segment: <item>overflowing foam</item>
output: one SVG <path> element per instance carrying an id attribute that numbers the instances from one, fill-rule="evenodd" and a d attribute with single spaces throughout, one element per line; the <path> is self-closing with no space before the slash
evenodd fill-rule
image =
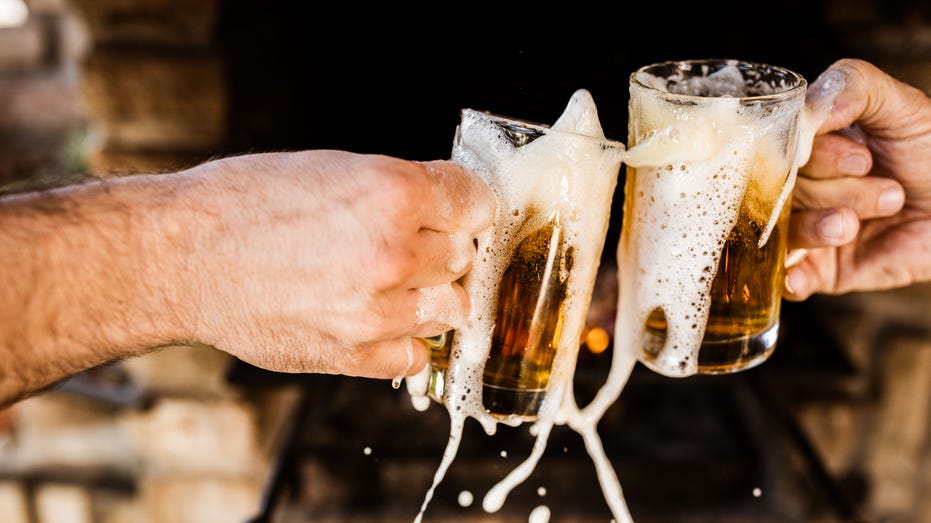
<path id="1" fill-rule="evenodd" d="M 478 236 L 478 250 L 472 268 L 460 281 L 473 301 L 467 324 L 455 330 L 443 398 L 451 418 L 450 439 L 416 522 L 420 521 L 437 485 L 445 475 L 457 452 L 466 420 L 473 417 L 491 436 L 500 422 L 515 426 L 522 423 L 521 418 L 500 419 L 489 414 L 482 405 L 483 367 L 491 348 L 491 335 L 495 326 L 498 285 L 515 249 L 527 233 L 540 229 L 553 216 L 559 216 L 564 240 L 573 250 L 572 270 L 568 275 L 563 325 L 545 399 L 530 430 L 536 439 L 531 455 L 485 495 L 482 505 L 490 513 L 500 509 L 511 490 L 529 476 L 544 452 L 552 426 L 581 420 L 572 398 L 571 386 L 578 352 L 607 229 L 611 205 L 624 150 L 622 145 L 605 139 L 590 92 L 581 89 L 572 96 L 562 116 L 549 128 L 512 120 L 472 110 L 463 110 L 451 158 L 479 174 L 497 194 L 498 210 L 493 225 Z M 420 377 L 416 387 L 407 387 L 415 401 L 427 391 Z M 628 521 L 626 506 L 617 512 L 617 521 Z M 597 437 L 592 421 L 590 435 Z M 601 468 L 611 466 L 605 460 Z"/>
<path id="2" fill-rule="evenodd" d="M 774 112 L 725 96 L 714 97 L 712 111 L 682 105 L 672 112 L 657 96 L 631 96 L 631 114 L 641 118 L 630 130 L 637 143 L 625 152 L 619 144 L 607 148 L 593 100 L 586 90 L 577 91 L 551 130 L 468 110 L 463 111 L 452 158 L 481 175 L 495 191 L 500 205 L 493 226 L 478 237 L 478 253 L 471 270 L 461 281 L 472 301 L 469 319 L 455 332 L 442 400 L 450 415 L 450 439 L 415 522 L 420 522 L 435 490 L 455 458 L 467 418 L 474 418 L 491 436 L 499 423 L 518 426 L 522 420 L 493 418 L 482 406 L 482 369 L 490 350 L 499 282 L 523 230 L 528 230 L 524 208 L 537 207 L 541 227 L 552 210 L 559 211 L 568 240 L 576 250 L 564 327 L 543 405 L 529 431 L 536 437 L 530 455 L 487 492 L 481 504 L 488 513 L 500 510 L 511 490 L 529 477 L 542 455 L 553 427 L 564 424 L 581 435 L 615 523 L 633 523 L 619 479 L 604 451 L 597 427 L 608 408 L 617 400 L 640 356 L 644 322 L 652 309 L 663 308 L 668 322 L 667 351 L 658 363 L 660 371 L 675 376 L 693 374 L 708 312 L 710 286 L 725 242 L 748 191 L 761 193 L 748 204 L 758 223 L 771 223 L 785 204 L 798 166 L 798 158 L 786 159 L 786 148 L 795 148 L 795 127 L 779 120 L 797 117 L 798 106 Z M 608 377 L 591 402 L 581 408 L 574 399 L 572 383 L 576 359 L 599 262 L 618 171 L 622 160 L 637 171 L 636 180 L 628 187 L 623 218 L 639 225 L 625 228 L 617 250 L 619 290 L 614 346 Z M 415 407 L 425 409 L 428 368 L 407 381 Z M 530 516 L 530 521 L 546 522 L 550 510 L 541 504 Z M 655 77 L 642 79 L 643 84 L 669 91 L 670 84 Z M 771 180 L 749 180 L 750 168 L 773 173 Z M 802 141 L 811 140 L 816 126 L 806 126 Z M 761 110 L 773 125 L 760 127 Z M 733 70 L 722 70 L 717 78 L 726 80 Z M 630 193 L 653 196 L 633 200 Z"/>
<path id="3" fill-rule="evenodd" d="M 797 167 L 795 155 L 786 152 L 796 150 L 797 122 L 803 103 L 802 96 L 779 104 L 749 103 L 734 97 L 748 94 L 740 72 L 729 66 L 704 78 L 668 82 L 668 86 L 680 87 L 690 82 L 701 93 L 709 92 L 716 96 L 688 99 L 688 104 L 655 89 L 663 84 L 655 77 L 642 74 L 637 79 L 650 88 L 631 85 L 631 147 L 625 162 L 634 169 L 628 175 L 624 213 L 625 225 L 618 248 L 620 292 L 615 345 L 640 354 L 643 326 L 652 312 L 662 309 L 667 325 L 665 346 L 650 367 L 667 376 L 688 376 L 697 372 L 698 356 L 709 312 L 711 286 L 727 239 L 743 205 L 756 223 L 765 225 L 760 244 L 764 245 L 791 192 Z M 769 94 L 757 86 L 751 91 Z"/>

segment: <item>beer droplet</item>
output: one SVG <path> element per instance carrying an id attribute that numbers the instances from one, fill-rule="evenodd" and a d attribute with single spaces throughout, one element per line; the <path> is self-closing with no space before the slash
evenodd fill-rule
<path id="1" fill-rule="evenodd" d="M 547 506 L 542 505 L 533 509 L 529 517 L 528 522 L 531 523 L 548 523 L 550 519 L 550 511 Z"/>
<path id="2" fill-rule="evenodd" d="M 458 501 L 459 505 L 463 507 L 467 507 L 471 506 L 474 500 L 473 494 L 470 491 L 464 490 L 459 493 L 458 497 Z"/>

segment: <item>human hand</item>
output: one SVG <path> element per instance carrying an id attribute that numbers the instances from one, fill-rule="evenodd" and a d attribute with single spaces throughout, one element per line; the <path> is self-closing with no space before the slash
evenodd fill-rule
<path id="1" fill-rule="evenodd" d="M 491 224 L 495 205 L 493 193 L 480 179 L 450 161 L 414 162 L 384 156 L 352 154 L 336 150 L 242 156 L 209 162 L 184 174 L 192 178 L 191 204 L 201 210 L 190 225 L 195 231 L 195 243 L 186 257 L 184 301 L 190 300 L 191 339 L 224 350 L 251 364 L 274 371 L 331 373 L 391 379 L 419 372 L 428 362 L 427 348 L 416 338 L 437 335 L 459 325 L 468 315 L 469 299 L 456 280 L 468 271 L 475 254 L 474 235 Z"/>
<path id="2" fill-rule="evenodd" d="M 808 251 L 801 261 L 787 270 L 785 297 L 790 300 L 802 300 L 817 292 L 828 294 L 889 289 L 931 279 L 931 149 L 931 100 L 919 90 L 895 79 L 869 63 L 853 59 L 842 59 L 830 66 L 809 89 L 809 103 L 824 103 L 823 97 L 834 96 L 830 113 L 818 130 L 809 161 L 800 171 L 793 197 L 792 225 L 789 238 L 790 248 L 804 248 Z"/>

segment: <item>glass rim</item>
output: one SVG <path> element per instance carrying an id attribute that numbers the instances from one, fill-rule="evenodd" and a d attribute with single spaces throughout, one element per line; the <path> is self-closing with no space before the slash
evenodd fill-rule
<path id="1" fill-rule="evenodd" d="M 794 98 L 805 93 L 808 84 L 806 79 L 799 73 L 784 67 L 762 62 L 728 58 L 706 58 L 700 59 L 668 60 L 647 64 L 639 67 L 630 75 L 629 80 L 630 85 L 650 91 L 662 94 L 665 98 L 683 100 L 705 100 L 726 99 L 739 100 L 742 104 L 768 102 L 776 102 Z M 772 93 L 748 96 L 710 96 L 676 93 L 654 87 L 641 81 L 639 75 L 646 72 L 650 69 L 666 66 L 671 66 L 684 71 L 681 64 L 724 64 L 743 65 L 753 69 L 767 69 L 781 74 L 796 81 L 789 87 Z"/>
<path id="2" fill-rule="evenodd" d="M 554 129 L 549 125 L 533 121 L 516 118 L 498 113 L 470 108 L 465 108 L 460 111 L 461 114 L 470 113 L 476 114 L 482 117 L 496 121 L 496 122 L 518 127 L 518 129 L 511 129 L 520 132 L 520 128 L 541 133 L 554 133 L 562 135 L 570 136 L 589 141 L 593 141 L 600 142 L 606 145 L 626 150 L 626 144 L 620 141 L 609 138 L 560 129 Z"/>

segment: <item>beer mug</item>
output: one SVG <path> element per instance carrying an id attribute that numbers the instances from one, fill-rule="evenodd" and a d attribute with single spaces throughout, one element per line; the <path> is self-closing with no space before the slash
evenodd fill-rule
<path id="1" fill-rule="evenodd" d="M 555 376 L 571 376 L 582 338 L 586 318 L 608 226 L 612 198 L 620 169 L 624 145 L 605 139 L 590 92 L 581 89 L 573 95 L 564 113 L 552 127 L 470 109 L 463 110 L 453 143 L 452 160 L 478 173 L 495 192 L 498 202 L 497 214 L 490 229 L 478 237 L 477 254 L 471 270 L 460 280 L 473 302 L 467 326 L 426 341 L 431 348 L 431 368 L 427 391 L 431 398 L 445 404 L 450 359 L 476 357 L 486 358 L 477 367 L 481 376 L 481 400 L 486 412 L 497 418 L 535 419 L 548 393 L 548 389 Z"/>
<path id="2" fill-rule="evenodd" d="M 629 125 L 624 211 L 618 257 L 620 270 L 617 335 L 627 337 L 623 341 L 648 368 L 668 376 L 730 373 L 754 367 L 769 358 L 777 343 L 784 276 L 790 199 L 798 166 L 797 153 L 807 82 L 801 75 L 781 67 L 744 61 L 708 59 L 664 62 L 641 67 L 630 76 Z"/>

